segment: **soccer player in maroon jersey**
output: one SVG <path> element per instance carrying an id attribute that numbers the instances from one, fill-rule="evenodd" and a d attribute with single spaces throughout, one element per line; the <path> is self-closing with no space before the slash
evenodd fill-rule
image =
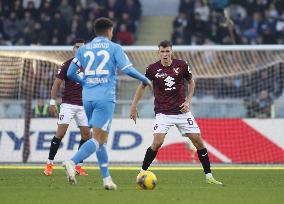
<path id="1" fill-rule="evenodd" d="M 86 141 L 90 138 L 90 131 L 88 125 L 88 121 L 83 107 L 82 100 L 82 89 L 81 85 L 76 83 L 72 81 L 67 78 L 67 71 L 73 57 L 62 64 L 59 70 L 55 80 L 52 87 L 50 105 L 49 109 L 50 113 L 53 117 L 58 117 L 58 125 L 56 133 L 51 142 L 48 160 L 44 172 L 45 175 L 50 176 L 52 175 L 53 165 L 53 161 L 62 140 L 68 128 L 72 118 L 74 118 L 80 130 L 81 134 L 81 140 L 78 148 Z M 63 92 L 62 103 L 60 106 L 60 111 L 59 116 L 56 103 L 57 94 L 63 81 L 65 81 L 65 87 Z M 88 175 L 83 169 L 80 164 L 75 167 L 78 175 L 84 176 Z M 78 39 L 75 43 L 73 49 L 74 54 L 80 46 L 84 44 L 84 40 Z"/>
<path id="2" fill-rule="evenodd" d="M 190 68 L 185 61 L 172 58 L 172 42 L 164 40 L 159 45 L 159 51 L 158 51 L 160 60 L 148 66 L 145 76 L 153 82 L 153 90 L 155 99 L 154 104 L 154 110 L 156 115 L 156 119 L 154 127 L 154 138 L 151 146 L 147 149 L 142 166 L 141 172 L 147 170 L 156 156 L 159 149 L 163 143 L 166 135 L 170 127 L 175 126 L 178 128 L 182 135 L 189 138 L 197 149 L 198 157 L 203 167 L 207 184 L 222 184 L 222 183 L 214 179 L 211 172 L 210 163 L 208 153 L 201 136 L 200 130 L 189 108 L 195 88 L 195 85 Z M 138 116 L 137 107 L 139 101 L 143 95 L 145 88 L 144 84 L 140 84 L 137 89 L 132 103 L 130 117 L 135 123 Z M 188 91 L 186 96 L 186 89 L 184 79 L 188 82 Z"/>

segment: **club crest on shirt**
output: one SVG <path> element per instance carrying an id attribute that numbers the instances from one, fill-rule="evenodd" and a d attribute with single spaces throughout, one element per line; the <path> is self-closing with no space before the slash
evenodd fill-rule
<path id="1" fill-rule="evenodd" d="M 175 68 L 173 68 L 174 71 L 177 76 L 179 73 L 179 67 Z"/>

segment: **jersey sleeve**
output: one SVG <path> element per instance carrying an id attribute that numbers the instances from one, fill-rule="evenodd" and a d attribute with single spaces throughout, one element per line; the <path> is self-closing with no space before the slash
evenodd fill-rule
<path id="1" fill-rule="evenodd" d="M 122 71 L 126 68 L 131 67 L 133 66 L 125 52 L 123 51 L 122 47 L 118 45 L 116 48 L 115 54 L 114 57 L 115 55 L 115 60 L 118 68 Z"/>
<path id="2" fill-rule="evenodd" d="M 185 62 L 184 65 L 185 71 L 184 78 L 188 81 L 190 81 L 192 79 L 192 75 L 190 66 Z"/>
<path id="3" fill-rule="evenodd" d="M 83 46 L 81 46 L 77 51 L 74 58 L 73 57 L 72 63 L 74 63 L 79 69 L 82 65 L 81 61 L 82 61 L 81 55 L 82 49 Z"/>
<path id="4" fill-rule="evenodd" d="M 153 81 L 153 77 L 150 66 L 149 65 L 146 69 L 145 76 L 152 81 Z"/>
<path id="5" fill-rule="evenodd" d="M 82 47 L 84 46 L 81 46 L 76 53 L 76 54 L 69 66 L 67 73 L 67 77 L 71 80 L 75 82 L 79 83 L 83 86 L 84 85 L 84 81 L 77 73 L 78 69 L 81 69 L 81 59 L 82 61 L 81 55 Z"/>
<path id="6" fill-rule="evenodd" d="M 62 80 L 66 80 L 67 78 L 67 72 L 69 65 L 68 63 L 68 66 L 66 62 L 64 62 L 60 67 L 58 70 L 56 77 Z"/>

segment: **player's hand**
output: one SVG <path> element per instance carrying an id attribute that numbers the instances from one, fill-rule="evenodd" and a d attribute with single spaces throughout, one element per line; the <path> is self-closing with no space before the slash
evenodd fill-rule
<path id="1" fill-rule="evenodd" d="M 131 107 L 130 113 L 130 117 L 135 123 L 136 125 L 136 119 L 139 118 L 137 107 Z"/>
<path id="2" fill-rule="evenodd" d="M 186 101 L 184 103 L 180 105 L 181 109 L 179 110 L 183 113 L 185 113 L 189 112 L 189 103 L 190 102 Z"/>
<path id="3" fill-rule="evenodd" d="M 151 92 L 153 90 L 153 86 L 151 81 L 149 79 L 147 84 L 144 84 L 143 82 L 143 86 L 146 87 L 147 86 L 150 90 Z"/>
<path id="4" fill-rule="evenodd" d="M 147 85 L 151 92 L 153 90 L 153 86 L 151 82 Z"/>
<path id="5" fill-rule="evenodd" d="M 53 117 L 58 117 L 58 111 L 55 105 L 50 105 L 49 108 L 50 115 Z"/>

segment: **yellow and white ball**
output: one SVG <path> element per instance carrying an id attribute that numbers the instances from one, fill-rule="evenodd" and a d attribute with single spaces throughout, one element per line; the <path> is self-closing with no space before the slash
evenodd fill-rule
<path id="1" fill-rule="evenodd" d="M 149 171 L 144 171 L 139 173 L 136 179 L 137 188 L 140 190 L 152 190 L 156 187 L 157 183 L 157 179 L 156 176 L 153 172 Z"/>

